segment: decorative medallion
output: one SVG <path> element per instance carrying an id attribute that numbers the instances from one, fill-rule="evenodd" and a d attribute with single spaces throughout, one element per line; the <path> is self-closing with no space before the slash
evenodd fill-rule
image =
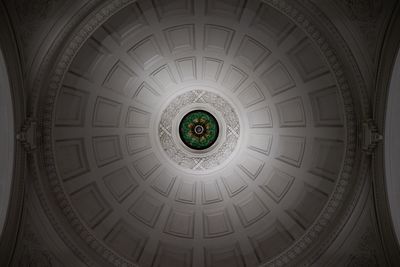
<path id="1" fill-rule="evenodd" d="M 167 157 L 183 168 L 200 171 L 213 169 L 219 166 L 231 156 L 237 145 L 240 134 L 240 127 L 238 115 L 230 103 L 222 97 L 212 92 L 201 90 L 194 90 L 182 94 L 173 99 L 162 113 L 159 125 L 159 138 L 162 149 L 166 152 Z"/>
<path id="2" fill-rule="evenodd" d="M 202 150 L 206 149 L 210 147 L 214 144 L 217 139 L 219 131 L 218 123 L 214 116 L 208 112 L 203 110 L 195 110 L 190 112 L 184 116 L 180 123 L 179 130 L 180 137 L 184 144 L 193 149 L 198 150 Z"/>

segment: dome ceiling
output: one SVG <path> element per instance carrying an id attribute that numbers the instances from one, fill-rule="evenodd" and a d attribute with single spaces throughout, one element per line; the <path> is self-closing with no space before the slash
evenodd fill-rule
<path id="1" fill-rule="evenodd" d="M 106 20 L 90 21 L 79 33 L 90 34 L 86 39 L 78 35 L 66 45 L 50 84 L 49 97 L 56 100 L 45 112 L 49 128 L 44 134 L 46 148 L 45 159 L 53 167 L 48 171 L 49 185 L 68 224 L 78 235 L 81 243 L 104 261 L 116 265 L 163 266 L 257 266 L 267 263 L 280 265 L 293 261 L 314 243 L 322 242 L 328 227 L 336 218 L 351 167 L 343 170 L 344 160 L 351 160 L 353 126 L 349 123 L 351 109 L 345 109 L 342 94 L 348 89 L 329 46 L 315 29 L 307 28 L 309 22 L 293 10 L 289 17 L 272 5 L 255 1 L 177 1 L 142 1 L 110 6 L 99 10 L 97 16 L 102 17 L 111 9 L 122 9 Z"/>

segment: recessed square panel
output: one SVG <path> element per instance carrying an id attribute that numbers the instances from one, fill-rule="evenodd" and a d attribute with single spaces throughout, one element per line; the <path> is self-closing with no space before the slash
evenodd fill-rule
<path id="1" fill-rule="evenodd" d="M 193 181 L 189 181 L 183 180 L 179 183 L 178 190 L 175 199 L 176 201 L 185 203 L 190 204 L 195 204 L 196 202 L 196 187 L 197 183 Z"/>
<path id="2" fill-rule="evenodd" d="M 279 203 L 283 198 L 286 194 L 292 185 L 295 179 L 294 177 L 276 168 L 273 168 L 270 172 L 265 182 L 261 185 L 259 186 L 277 203 Z"/>
<path id="3" fill-rule="evenodd" d="M 71 193 L 70 197 L 73 205 L 76 209 L 81 218 L 86 222 L 89 227 L 94 228 L 103 221 L 105 217 L 111 213 L 112 209 L 111 207 L 100 191 L 96 183 L 94 182 L 83 187 L 72 193 Z"/>
<path id="4" fill-rule="evenodd" d="M 150 123 L 150 119 L 151 113 L 148 112 L 134 107 L 129 107 L 127 113 L 125 126 L 129 128 L 148 128 Z"/>
<path id="5" fill-rule="evenodd" d="M 215 58 L 204 57 L 203 60 L 202 65 L 203 63 L 202 72 L 202 79 L 214 82 L 217 82 L 220 76 L 223 64 L 223 61 Z"/>
<path id="6" fill-rule="evenodd" d="M 286 210 L 287 214 L 304 230 L 308 228 L 317 218 L 324 207 L 328 199 L 328 194 L 317 188 L 306 183 L 305 182 L 302 191 L 301 189 L 301 194 L 297 198 L 293 198 L 292 207 Z"/>
<path id="7" fill-rule="evenodd" d="M 113 91 L 126 96 L 128 95 L 134 82 L 138 77 L 130 68 L 121 61 L 117 61 L 117 62 L 111 69 L 107 75 L 103 83 L 103 86 Z"/>
<path id="8" fill-rule="evenodd" d="M 314 91 L 309 94 L 312 106 L 315 127 L 342 127 L 344 122 L 341 103 L 339 97 L 336 86 L 329 87 Z"/>
<path id="9" fill-rule="evenodd" d="M 152 0 L 154 8 L 155 8 L 157 15 L 157 16 L 160 21 L 166 19 L 166 18 L 175 17 L 190 16 L 194 14 L 194 0 Z"/>
<path id="10" fill-rule="evenodd" d="M 220 17 L 226 19 L 230 19 L 234 20 L 239 21 L 243 13 L 243 11 L 247 3 L 247 0 L 234 0 L 230 1 L 222 0 L 207 0 L 205 1 L 206 7 L 206 15 L 208 15 Z"/>
<path id="11" fill-rule="evenodd" d="M 238 243 L 233 245 L 226 246 L 220 247 L 222 246 L 207 246 L 205 249 L 205 255 L 206 267 L 245 267 L 247 266 L 244 259 L 243 254 Z"/>
<path id="12" fill-rule="evenodd" d="M 290 74 L 282 63 L 278 61 L 278 62 L 273 65 L 260 75 L 261 80 L 272 96 L 278 95 L 279 94 L 294 87 L 295 87 L 295 83 L 293 79 Z"/>
<path id="13" fill-rule="evenodd" d="M 197 72 L 196 57 L 185 57 L 187 58 L 182 58 L 175 60 L 176 67 L 181 81 L 183 82 L 196 80 L 197 78 Z"/>
<path id="14" fill-rule="evenodd" d="M 133 162 L 133 165 L 135 169 L 144 180 L 148 178 L 155 170 L 161 166 L 161 163 L 153 152 L 138 159 Z"/>
<path id="15" fill-rule="evenodd" d="M 259 197 L 254 193 L 252 193 L 239 200 L 240 201 L 235 204 L 235 209 L 239 217 L 241 222 L 244 227 L 248 227 L 258 221 L 269 213 L 269 210 Z"/>
<path id="16" fill-rule="evenodd" d="M 276 159 L 277 159 L 288 164 L 296 167 L 300 167 L 302 162 L 304 153 L 305 147 L 306 138 L 302 136 L 298 136 L 280 135 L 278 142 L 278 149 Z"/>
<path id="17" fill-rule="evenodd" d="M 171 209 L 170 213 L 167 220 L 164 230 L 165 233 L 178 237 L 180 237 L 192 239 L 194 238 L 194 233 L 195 213 L 192 211 L 181 210 Z"/>
<path id="18" fill-rule="evenodd" d="M 269 155 L 271 149 L 273 136 L 270 134 L 256 133 L 248 135 L 250 136 L 248 146 L 248 148 L 252 150 L 260 153 L 265 155 Z"/>
<path id="19" fill-rule="evenodd" d="M 206 181 L 201 183 L 202 193 L 202 203 L 205 204 L 210 204 L 223 201 L 222 196 L 218 183 L 216 181 L 212 180 L 213 181 Z"/>
<path id="20" fill-rule="evenodd" d="M 264 62 L 264 61 L 271 53 L 264 45 L 252 38 L 246 35 L 245 35 L 242 40 L 240 45 L 236 53 L 236 58 L 237 58 L 244 64 L 252 70 L 254 70 Z"/>
<path id="21" fill-rule="evenodd" d="M 248 108 L 261 102 L 266 99 L 265 98 L 265 97 L 259 86 L 257 84 L 253 82 L 247 87 L 239 93 L 238 98 L 239 100 L 245 108 Z"/>
<path id="22" fill-rule="evenodd" d="M 221 179 L 225 187 L 227 192 L 230 197 L 234 197 L 248 187 L 247 183 L 235 172 L 231 172 L 233 173 L 222 175 Z"/>
<path id="23" fill-rule="evenodd" d="M 140 152 L 151 148 L 150 139 L 150 137 L 148 133 L 139 133 L 137 134 L 131 134 L 127 135 L 125 139 L 126 141 L 126 146 L 129 154 L 135 154 Z"/>
<path id="24" fill-rule="evenodd" d="M 94 109 L 93 116 L 93 126 L 98 127 L 117 127 L 119 126 L 120 118 L 121 114 L 122 104 L 113 100 L 107 98 L 101 97 L 97 97 L 97 98 Z"/>
<path id="25" fill-rule="evenodd" d="M 98 41 L 90 37 L 85 43 L 79 50 L 78 54 L 74 58 L 71 64 L 69 71 L 78 76 L 84 78 L 88 80 L 93 81 L 93 76 L 97 68 L 104 63 L 110 53 L 106 48 L 101 45 Z"/>
<path id="26" fill-rule="evenodd" d="M 257 13 L 252 22 L 251 25 L 261 30 L 269 36 L 279 43 L 287 36 L 291 29 L 295 26 L 291 20 L 286 16 L 275 8 L 267 4 L 261 3 L 257 9 Z"/>
<path id="27" fill-rule="evenodd" d="M 148 193 L 144 192 L 137 200 L 129 209 L 129 213 L 137 219 L 153 229 L 164 206 L 163 202 L 155 198 Z"/>
<path id="28" fill-rule="evenodd" d="M 234 93 L 239 88 L 248 77 L 248 75 L 238 67 L 231 65 L 228 70 L 226 74 L 222 83 L 223 86 L 233 91 Z"/>
<path id="29" fill-rule="evenodd" d="M 258 176 L 261 172 L 265 164 L 263 161 L 249 154 L 244 154 L 241 161 L 239 162 L 238 166 L 250 179 L 255 180 L 256 180 Z"/>
<path id="30" fill-rule="evenodd" d="M 141 256 L 148 239 L 148 235 L 139 231 L 125 221 L 120 219 L 111 229 L 111 230 L 106 236 L 104 240 L 109 246 L 120 253 L 128 259 L 134 262 L 138 262 Z"/>
<path id="31" fill-rule="evenodd" d="M 171 52 L 174 53 L 184 52 L 187 51 L 191 51 L 195 49 L 195 41 L 194 28 L 194 24 L 184 24 L 186 25 L 181 25 L 165 29 L 164 32 L 165 37 Z"/>
<path id="32" fill-rule="evenodd" d="M 279 221 L 275 221 L 273 224 L 263 229 L 260 229 L 260 231 L 249 237 L 251 243 L 253 247 L 259 263 L 265 262 L 287 249 L 296 240 L 293 236 L 285 226 Z"/>
<path id="33" fill-rule="evenodd" d="M 153 72 L 152 72 L 150 76 L 152 77 L 154 81 L 160 88 L 164 89 L 168 89 L 173 86 L 176 85 L 176 81 L 169 66 L 168 65 L 164 65 L 160 67 Z"/>
<path id="34" fill-rule="evenodd" d="M 56 112 L 56 126 L 67 126 L 71 127 L 76 126 L 83 126 L 85 122 L 86 109 L 89 93 L 72 87 L 63 86 L 60 91 L 59 95 L 57 99 Z"/>
<path id="35" fill-rule="evenodd" d="M 313 158 L 310 171 L 313 174 L 329 180 L 333 182 L 336 181 L 341 169 L 343 159 L 344 147 L 344 143 L 342 140 L 328 139 L 315 138 L 313 141 Z"/>
<path id="36" fill-rule="evenodd" d="M 66 180 L 86 173 L 90 170 L 87 158 L 83 139 L 68 139 L 64 140 L 57 140 L 55 145 L 56 147 L 56 160 L 58 169 L 63 180 Z"/>
<path id="37" fill-rule="evenodd" d="M 301 41 L 288 52 L 288 55 L 304 82 L 310 81 L 328 73 L 329 71 L 325 61 L 320 53 L 318 48 L 307 38 L 306 38 Z"/>
<path id="38" fill-rule="evenodd" d="M 154 258 L 152 267 L 172 267 L 170 266 L 179 267 L 193 267 L 193 246 L 177 246 L 175 244 L 160 242 L 157 248 Z"/>
<path id="39" fill-rule="evenodd" d="M 143 15 L 142 11 L 139 6 L 137 2 L 129 6 L 124 8 L 105 22 L 103 26 L 107 32 L 111 34 L 117 42 L 121 45 L 131 36 L 135 35 L 137 33 L 141 30 L 148 24 Z"/>
<path id="40" fill-rule="evenodd" d="M 130 171 L 127 167 L 123 167 L 115 170 L 103 177 L 104 183 L 110 192 L 117 201 L 121 202 L 125 199 L 138 187 L 138 183 L 133 177 L 132 173 Z"/>
<path id="41" fill-rule="evenodd" d="M 157 41 L 153 35 L 151 35 L 142 40 L 133 46 L 128 52 L 141 67 L 145 70 L 149 69 L 153 64 L 162 59 L 163 56 Z"/>
<path id="42" fill-rule="evenodd" d="M 280 123 L 280 127 L 305 127 L 306 125 L 305 112 L 303 102 L 301 98 L 302 97 L 295 97 L 276 103 L 276 106 L 278 113 Z"/>
<path id="43" fill-rule="evenodd" d="M 207 51 L 217 52 L 227 54 L 231 45 L 232 40 L 234 35 L 234 30 L 222 26 L 209 24 L 204 25 L 204 49 Z"/>
<path id="44" fill-rule="evenodd" d="M 92 141 L 93 143 L 93 151 L 96 162 L 99 168 L 103 166 L 122 159 L 122 154 L 120 144 L 119 136 L 101 136 L 97 137 L 93 137 Z"/>
<path id="45" fill-rule="evenodd" d="M 247 113 L 249 121 L 250 127 L 251 128 L 270 128 L 273 126 L 272 121 L 271 113 L 269 107 L 263 107 L 252 111 L 250 111 Z"/>
<path id="46" fill-rule="evenodd" d="M 175 183 L 177 176 L 173 175 L 164 169 L 157 175 L 157 176 L 152 183 L 151 186 L 153 189 L 165 197 L 168 197 Z"/>
<path id="47" fill-rule="evenodd" d="M 231 234 L 234 232 L 227 209 L 211 210 L 203 210 L 203 220 L 204 238 L 212 238 L 219 237 Z"/>
<path id="48" fill-rule="evenodd" d="M 133 98 L 135 101 L 139 103 L 147 106 L 151 108 L 160 103 L 161 97 L 160 93 L 146 82 L 143 82 L 134 93 Z"/>

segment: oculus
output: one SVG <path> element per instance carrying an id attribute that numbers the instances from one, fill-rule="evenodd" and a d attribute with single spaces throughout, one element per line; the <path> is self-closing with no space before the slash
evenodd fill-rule
<path id="1" fill-rule="evenodd" d="M 217 121 L 214 116 L 210 113 L 206 111 L 202 110 L 194 110 L 185 115 L 182 119 L 179 126 L 179 133 L 180 137 L 184 144 L 191 148 L 195 150 L 202 150 L 206 149 L 210 147 L 214 144 L 218 137 L 219 131 L 219 126 Z"/>

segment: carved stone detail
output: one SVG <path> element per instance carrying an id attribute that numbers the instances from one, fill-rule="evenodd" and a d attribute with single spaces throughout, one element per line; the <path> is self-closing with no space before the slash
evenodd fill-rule
<path id="1" fill-rule="evenodd" d="M 19 262 L 18 261 L 18 266 L 27 267 L 52 267 L 54 266 L 51 255 L 48 251 L 44 251 L 39 249 L 25 248 L 25 249 L 21 258 Z"/>
<path id="2" fill-rule="evenodd" d="M 347 9 L 350 17 L 352 19 L 360 21 L 375 21 L 382 9 L 382 7 L 383 1 L 379 0 L 342 0 L 337 2 L 339 3 Z"/>
<path id="3" fill-rule="evenodd" d="M 28 53 L 29 46 L 33 46 L 32 40 L 34 36 L 38 34 L 39 31 L 45 29 L 46 23 L 50 20 L 57 14 L 57 10 L 63 5 L 63 1 L 57 0 L 18 0 L 13 3 L 16 15 L 18 16 L 19 23 L 18 24 L 18 34 L 20 35 L 22 44 L 25 49 L 24 53 Z"/>
<path id="4" fill-rule="evenodd" d="M 380 242 L 376 238 L 372 229 L 368 229 L 362 236 L 359 242 L 355 252 L 350 257 L 346 266 L 349 267 L 356 267 L 360 266 L 371 267 L 379 266 L 379 262 L 378 259 L 376 245 Z"/>
<path id="5" fill-rule="evenodd" d="M 36 150 L 36 137 L 37 125 L 36 120 L 30 117 L 25 120 L 25 121 L 19 133 L 17 133 L 16 138 L 22 145 L 24 148 L 26 152 L 30 153 Z"/>
<path id="6" fill-rule="evenodd" d="M 383 141 L 383 135 L 379 133 L 378 129 L 375 123 L 372 119 L 367 119 L 363 124 L 363 150 L 369 155 L 373 154 L 374 151 L 379 142 Z"/>
<path id="7" fill-rule="evenodd" d="M 27 220 L 24 224 L 23 232 L 21 240 L 21 249 L 20 256 L 16 260 L 16 265 L 24 267 L 50 267 L 59 266 L 55 257 L 51 252 L 47 250 L 40 239 L 35 232 L 35 230 L 29 221 L 31 220 L 30 216 L 27 216 Z"/>
<path id="8" fill-rule="evenodd" d="M 378 23 L 377 22 L 379 17 L 382 12 L 383 0 L 342 0 L 337 2 L 342 8 L 345 12 L 350 20 L 352 20 L 356 24 L 363 35 L 369 50 L 372 56 L 374 56 L 375 51 L 376 40 L 378 40 L 377 36 L 379 35 Z"/>

